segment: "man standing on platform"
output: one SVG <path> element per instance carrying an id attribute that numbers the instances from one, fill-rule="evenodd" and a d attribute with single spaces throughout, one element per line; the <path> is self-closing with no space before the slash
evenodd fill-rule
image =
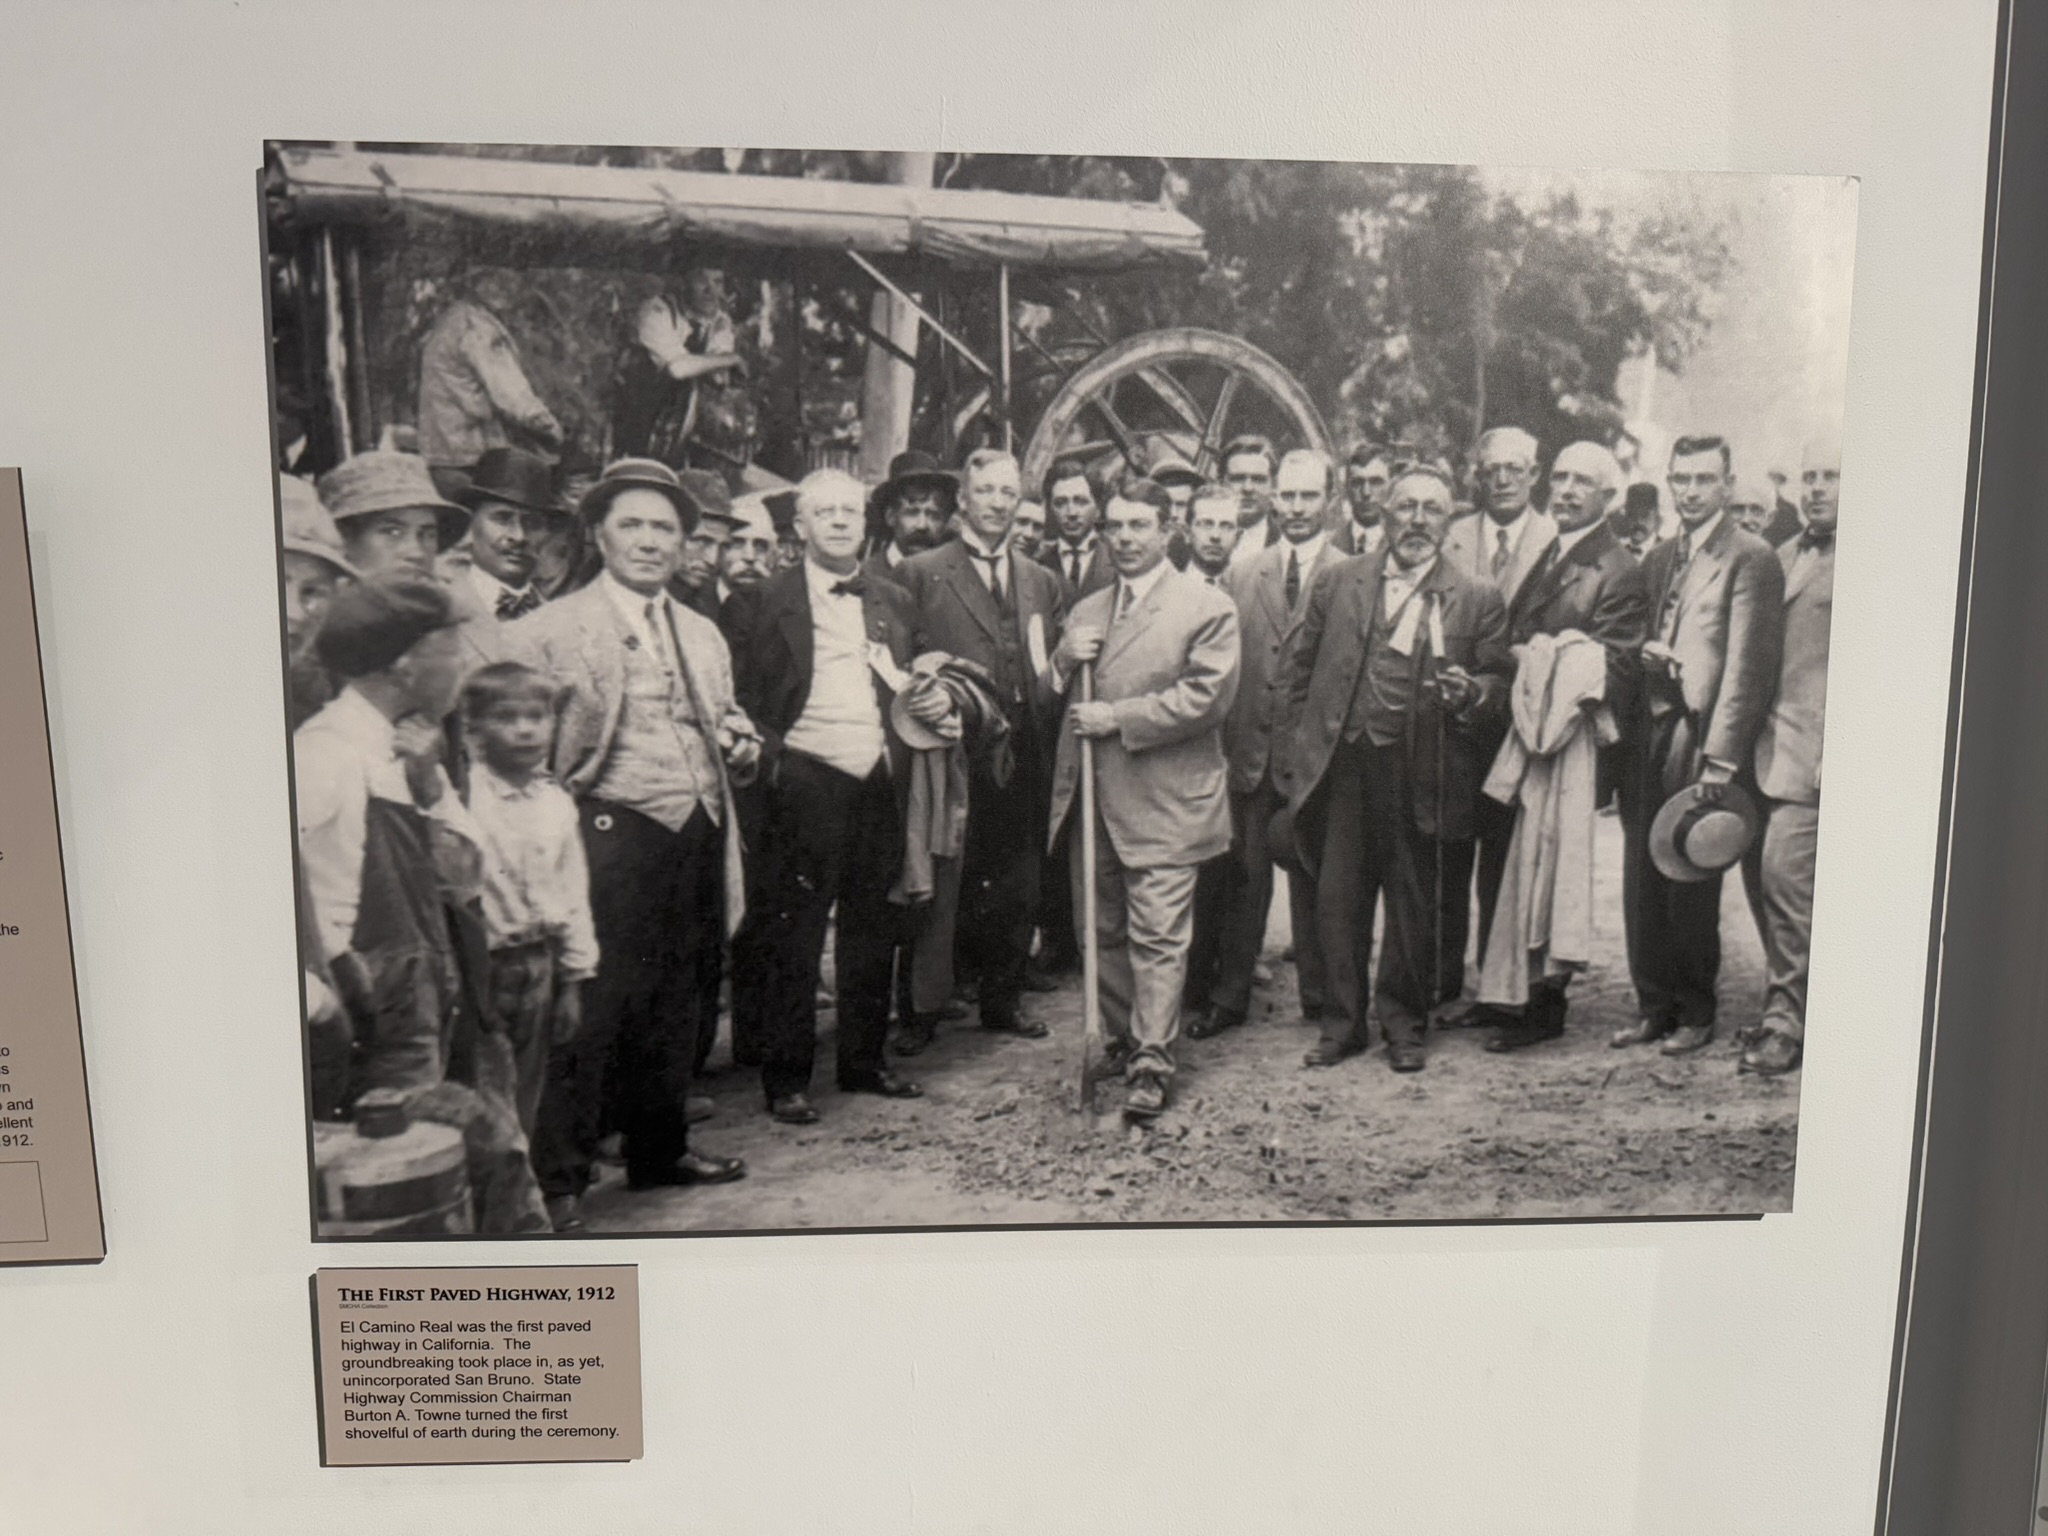
<path id="1" fill-rule="evenodd" d="M 610 464 L 578 508 L 605 564 L 596 580 L 510 626 L 507 650 L 552 676 L 565 690 L 554 753 L 555 778 L 577 799 L 601 959 L 584 998 L 584 1028 L 551 1054 L 534 1141 L 535 1164 L 559 1230 L 577 1221 L 608 1104 L 623 1139 L 629 1188 L 731 1181 L 745 1173 L 741 1161 L 703 1156 L 688 1149 L 685 1102 L 700 1030 L 715 1025 L 716 991 L 703 986 L 705 957 L 718 951 L 722 910 L 730 930 L 743 912 L 740 836 L 731 785 L 754 775 L 759 755 L 759 734 L 734 702 L 728 647 L 715 626 L 667 593 L 698 510 L 673 471 L 656 460 L 627 459 Z"/>
<path id="2" fill-rule="evenodd" d="M 1237 685 L 1239 648 L 1234 604 L 1197 576 L 1174 570 L 1166 556 L 1172 505 L 1163 486 L 1140 479 L 1112 497 L 1105 526 L 1117 579 L 1077 604 L 1045 675 L 1069 696 L 1054 782 L 1051 826 L 1055 836 L 1077 803 L 1082 738 L 1094 743 L 1097 932 L 1102 1010 L 1111 1061 L 1125 1070 L 1127 1116 L 1146 1121 L 1162 1113 L 1173 1074 L 1198 866 L 1229 847 L 1230 824 L 1221 731 Z M 1082 835 L 1072 836 L 1073 909 L 1083 911 Z M 1080 666 L 1094 666 L 1093 699 L 1071 686 Z"/>
<path id="3" fill-rule="evenodd" d="M 928 1044 L 953 991 L 955 939 L 977 968 L 981 1027 L 1029 1038 L 1044 1037 L 1047 1026 L 1022 1014 L 1020 1004 L 1038 898 L 1046 813 L 1046 764 L 1057 699 L 1040 674 L 1065 618 L 1067 603 L 1057 574 L 1012 552 L 1006 539 L 1021 492 L 1017 461 L 1002 450 L 980 449 L 964 465 L 959 537 L 904 562 L 898 570 L 915 606 L 919 651 L 941 651 L 979 667 L 989 676 L 1007 731 L 1007 748 L 973 754 L 963 856 L 938 860 L 930 911 L 915 944 L 912 1019 L 899 1036 L 898 1051 L 911 1055 Z"/>
<path id="4" fill-rule="evenodd" d="M 1289 452 L 1279 466 L 1273 498 L 1283 541 L 1230 570 L 1223 583 L 1236 609 L 1243 649 L 1240 683 L 1224 729 L 1239 876 L 1221 931 L 1221 948 L 1208 1011 L 1190 1023 L 1189 1036 L 1202 1039 L 1242 1024 L 1248 1015 L 1255 968 L 1264 942 L 1274 881 L 1268 826 L 1285 799 L 1272 773 L 1275 742 L 1284 743 L 1293 725 L 1282 695 L 1284 661 L 1305 611 L 1307 594 L 1318 571 L 1343 558 L 1331 550 L 1324 523 L 1333 466 L 1319 451 L 1302 449 Z M 1314 883 L 1306 871 L 1289 871 L 1288 884 L 1300 1007 L 1304 1018 L 1317 1020 L 1324 1012 L 1327 990 L 1316 919 Z"/>
<path id="5" fill-rule="evenodd" d="M 1510 848 L 1522 847 L 1532 893 L 1540 880 L 1544 893 L 1524 903 L 1517 884 L 1512 906 L 1519 915 L 1534 906 L 1551 913 L 1547 927 L 1557 929 L 1571 916 L 1591 922 L 1590 854 L 1597 803 L 1597 753 L 1592 720 L 1603 711 L 1610 724 L 1630 720 L 1639 676 L 1639 652 L 1648 628 L 1648 600 L 1639 566 L 1608 522 L 1607 511 L 1621 490 L 1621 469 L 1608 448 L 1582 440 L 1560 451 L 1550 472 L 1548 507 L 1558 535 L 1526 582 L 1510 615 L 1510 644 L 1523 648 L 1540 635 L 1554 639 L 1572 631 L 1605 648 L 1604 675 L 1595 660 L 1592 680 L 1599 690 L 1565 734 L 1588 733 L 1576 746 L 1572 783 L 1585 797 L 1555 795 L 1551 826 L 1539 830 L 1528 808 L 1506 800 L 1510 822 Z M 1530 956 L 1524 941 L 1531 924 L 1523 921 L 1482 948 L 1482 977 L 1526 974 L 1527 985 L 1490 1008 L 1499 1025 L 1485 1047 L 1496 1054 L 1524 1048 L 1563 1034 L 1571 970 L 1548 944 L 1541 956 Z M 1557 859 L 1533 852 L 1537 844 L 1572 847 L 1586 853 L 1584 885 L 1560 892 Z M 1527 693 L 1533 678 L 1518 670 L 1518 689 Z M 1518 669 L 1539 664 L 1518 649 Z M 1555 682 L 1536 696 L 1550 698 Z M 1505 946 L 1524 946 L 1519 956 Z"/>
<path id="6" fill-rule="evenodd" d="M 828 923 L 836 909 L 837 1083 L 843 1091 L 918 1098 L 919 1086 L 889 1071 L 884 1060 L 898 913 L 888 898 L 905 850 L 900 802 L 909 789 L 909 753 L 889 723 L 888 703 L 913 658 L 913 615 L 907 593 L 882 577 L 858 571 L 865 516 L 863 486 L 842 470 L 813 471 L 796 489 L 796 521 L 807 550 L 805 562 L 733 597 L 728 609 L 738 703 L 763 731 L 763 808 L 751 857 L 748 926 L 756 937 L 742 947 L 764 970 L 750 990 L 762 1016 L 743 1031 L 761 1043 L 768 1114 L 780 1122 L 804 1126 L 819 1119 L 808 1095 L 815 1054 L 818 985 Z M 913 696 L 908 708 L 928 725 L 950 712 L 946 694 L 936 688 Z"/>
<path id="7" fill-rule="evenodd" d="M 1780 1076 L 1800 1064 L 1803 1046 L 1832 601 L 1835 533 L 1839 508 L 1840 447 L 1830 440 L 1808 448 L 1802 469 L 1805 530 L 1777 551 L 1785 577 L 1783 657 L 1776 695 L 1759 733 L 1755 750 L 1755 776 L 1765 802 L 1761 894 L 1767 987 L 1761 1027 L 1739 1062 L 1743 1071 Z"/>
<path id="8" fill-rule="evenodd" d="M 1643 688 L 1631 734 L 1637 746 L 1622 784 L 1621 807 L 1625 834 L 1624 893 L 1630 966 L 1642 1014 L 1638 1022 L 1614 1034 L 1614 1046 L 1661 1042 L 1665 1055 L 1701 1050 L 1713 1039 L 1720 954 L 1720 871 L 1698 881 L 1673 881 L 1657 868 L 1648 848 L 1652 820 L 1668 798 L 1697 783 L 1711 802 L 1748 764 L 1779 679 L 1785 619 L 1784 570 L 1771 546 L 1736 526 L 1726 509 L 1732 486 L 1731 451 L 1720 436 L 1692 436 L 1673 443 L 1668 479 L 1681 532 L 1652 549 L 1641 564 L 1650 602 L 1651 632 L 1642 649 Z"/>
<path id="9" fill-rule="evenodd" d="M 1430 466 L 1407 470 L 1390 485 L 1385 516 L 1386 554 L 1332 564 L 1315 582 L 1285 670 L 1284 705 L 1296 724 L 1276 777 L 1288 800 L 1296 847 L 1317 875 L 1317 908 L 1330 996 L 1322 1037 L 1305 1058 L 1310 1067 L 1331 1067 L 1368 1046 L 1365 986 L 1376 902 L 1384 900 L 1385 932 L 1373 995 L 1392 1070 L 1421 1071 L 1429 1012 L 1460 964 L 1448 954 L 1441 890 L 1454 871 L 1467 868 L 1479 789 L 1500 734 L 1498 720 L 1512 666 L 1505 607 L 1495 586 L 1469 577 L 1440 555 L 1456 497 L 1449 476 Z"/>

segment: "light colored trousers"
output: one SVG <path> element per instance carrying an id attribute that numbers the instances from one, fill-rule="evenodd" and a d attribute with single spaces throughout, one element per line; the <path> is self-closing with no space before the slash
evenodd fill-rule
<path id="1" fill-rule="evenodd" d="M 1771 800 L 1763 844 L 1761 902 L 1766 963 L 1766 990 L 1762 1024 L 1803 1042 L 1808 979 L 1818 813 L 1818 805 Z"/>
<path id="2" fill-rule="evenodd" d="M 1179 1035 L 1198 867 L 1186 864 L 1131 869 L 1120 862 L 1104 824 L 1098 819 L 1096 829 L 1096 925 L 1101 1015 L 1106 1033 L 1133 1046 L 1126 1077 L 1147 1073 L 1170 1079 L 1173 1071 L 1172 1045 Z M 1085 943 L 1082 837 L 1071 838 L 1070 879 L 1077 942 Z"/>

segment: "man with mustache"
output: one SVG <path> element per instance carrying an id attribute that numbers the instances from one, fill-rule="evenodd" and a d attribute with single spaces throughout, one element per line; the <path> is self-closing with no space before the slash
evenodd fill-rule
<path id="1" fill-rule="evenodd" d="M 1439 893 L 1470 852 L 1479 787 L 1488 766 L 1511 666 L 1506 607 L 1496 586 L 1467 575 L 1441 555 L 1456 500 L 1451 479 L 1433 466 L 1408 469 L 1390 485 L 1385 513 L 1387 548 L 1381 557 L 1342 560 L 1317 576 L 1283 673 L 1285 708 L 1295 724 L 1275 776 L 1291 815 L 1295 851 L 1316 878 L 1316 904 L 1329 993 L 1321 1038 L 1305 1057 L 1309 1067 L 1333 1067 L 1369 1045 L 1365 984 L 1376 902 L 1384 901 L 1386 931 L 1373 992 L 1390 1068 L 1400 1073 L 1423 1070 L 1428 1013 L 1461 962 L 1446 952 Z"/>
<path id="2" fill-rule="evenodd" d="M 958 479 L 928 454 L 911 449 L 892 458 L 888 478 L 874 490 L 869 501 L 868 518 L 873 544 L 862 574 L 899 583 L 896 571 L 911 556 L 937 546 L 946 536 L 945 529 L 958 504 Z"/>

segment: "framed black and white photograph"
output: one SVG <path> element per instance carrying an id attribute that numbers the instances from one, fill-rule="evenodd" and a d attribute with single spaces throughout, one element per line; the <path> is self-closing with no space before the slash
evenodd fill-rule
<path id="1" fill-rule="evenodd" d="M 278 141 L 262 176 L 314 1215 L 319 1236 L 1729 1216 L 1791 1209 L 1797 1151 L 1858 190 L 1845 178 L 1143 157 Z"/>

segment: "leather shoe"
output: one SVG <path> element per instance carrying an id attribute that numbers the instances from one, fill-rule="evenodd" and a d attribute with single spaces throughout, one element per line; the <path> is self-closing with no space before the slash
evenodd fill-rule
<path id="1" fill-rule="evenodd" d="M 1013 1035 L 1020 1038 L 1035 1039 L 1045 1038 L 1049 1033 L 1048 1027 L 1041 1021 L 1028 1018 L 1013 1010 L 992 1013 L 985 1011 L 980 1022 L 983 1029 L 993 1032 Z"/>
<path id="2" fill-rule="evenodd" d="M 817 1110 L 802 1092 L 773 1097 L 768 1102 L 768 1113 L 776 1122 L 792 1125 L 809 1125 L 817 1123 L 820 1117 Z"/>
<path id="3" fill-rule="evenodd" d="M 627 1187 L 631 1190 L 733 1182 L 745 1176 L 746 1168 L 744 1161 L 738 1158 L 715 1158 L 687 1152 L 677 1158 L 674 1164 L 666 1168 L 629 1174 Z"/>
<path id="4" fill-rule="evenodd" d="M 1304 1054 L 1304 1065 L 1311 1068 L 1323 1068 L 1335 1066 L 1365 1049 L 1365 1042 L 1344 1038 L 1323 1037 Z"/>
<path id="5" fill-rule="evenodd" d="M 1392 1071 L 1399 1073 L 1413 1073 L 1423 1071 L 1426 1065 L 1426 1052 L 1420 1041 L 1391 1041 L 1387 1047 L 1387 1060 Z"/>
<path id="6" fill-rule="evenodd" d="M 572 1194 L 546 1196 L 545 1211 L 555 1233 L 568 1233 L 581 1230 L 584 1224 L 581 1209 L 580 1197 Z"/>
<path id="7" fill-rule="evenodd" d="M 1134 1077 L 1128 1086 L 1124 1106 L 1125 1116 L 1135 1120 L 1152 1120 L 1162 1113 L 1166 1104 L 1166 1086 L 1159 1077 L 1151 1073 L 1141 1073 Z"/>
<path id="8" fill-rule="evenodd" d="M 1688 1024 L 1677 1028 L 1659 1047 L 1664 1056 L 1676 1056 L 1694 1053 L 1708 1045 L 1714 1039 L 1714 1027 L 1710 1024 Z"/>
<path id="9" fill-rule="evenodd" d="M 938 1018 L 931 1016 L 914 1016 L 900 1026 L 893 1044 L 894 1053 L 901 1058 L 915 1056 L 931 1046 L 935 1037 Z"/>
<path id="10" fill-rule="evenodd" d="M 1494 1022 L 1496 1017 L 1492 1010 L 1472 999 L 1456 999 L 1442 1005 L 1437 1009 L 1432 1022 L 1435 1028 L 1449 1030 L 1479 1028 Z"/>
<path id="11" fill-rule="evenodd" d="M 1233 1028 L 1240 1027 L 1246 1022 L 1247 1015 L 1244 1009 L 1214 1008 L 1200 1014 L 1190 1021 L 1185 1032 L 1192 1039 L 1202 1039 L 1211 1038 Z"/>
<path id="12" fill-rule="evenodd" d="M 1644 1015 L 1633 1024 L 1615 1031 L 1610 1037 L 1609 1046 L 1616 1048 L 1655 1043 L 1672 1032 L 1672 1026 Z"/>
<path id="13" fill-rule="evenodd" d="M 842 1091 L 866 1093 L 894 1099 L 915 1099 L 923 1096 L 923 1089 L 914 1082 L 883 1069 L 872 1073 L 840 1079 L 838 1085 Z"/>
<path id="14" fill-rule="evenodd" d="M 1757 1042 L 1741 1056 L 1738 1068 L 1740 1072 L 1768 1076 L 1782 1075 L 1799 1066 L 1803 1053 L 1802 1043 L 1780 1030 L 1766 1028 Z"/>
<path id="15" fill-rule="evenodd" d="M 1504 1018 L 1482 1048 L 1489 1053 L 1501 1054 L 1515 1051 L 1561 1037 L 1564 1032 L 1562 1017 L 1552 1020 L 1546 1012 L 1540 1011 L 1533 1004 L 1522 1018 Z"/>

